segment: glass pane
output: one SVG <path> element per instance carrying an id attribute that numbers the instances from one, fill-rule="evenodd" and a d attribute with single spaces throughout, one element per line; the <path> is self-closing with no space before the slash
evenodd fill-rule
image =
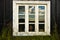
<path id="1" fill-rule="evenodd" d="M 35 31 L 35 24 L 29 24 L 29 30 L 30 32 Z"/>
<path id="2" fill-rule="evenodd" d="M 39 32 L 42 31 L 44 31 L 44 24 L 39 24 Z"/>
<path id="3" fill-rule="evenodd" d="M 45 6 L 38 6 L 39 12 L 39 14 L 45 14 Z"/>
<path id="4" fill-rule="evenodd" d="M 25 15 L 19 15 L 19 23 L 25 22 Z"/>
<path id="5" fill-rule="evenodd" d="M 28 13 L 31 14 L 35 14 L 35 6 L 29 6 Z"/>
<path id="6" fill-rule="evenodd" d="M 19 6 L 19 14 L 25 14 L 25 6 Z"/>
<path id="7" fill-rule="evenodd" d="M 29 23 L 34 23 L 35 21 L 35 15 L 29 15 Z"/>
<path id="8" fill-rule="evenodd" d="M 44 22 L 45 22 L 45 16 L 43 15 L 39 15 L 39 23 Z"/>
<path id="9" fill-rule="evenodd" d="M 19 24 L 19 32 L 24 32 L 25 30 L 25 24 Z"/>

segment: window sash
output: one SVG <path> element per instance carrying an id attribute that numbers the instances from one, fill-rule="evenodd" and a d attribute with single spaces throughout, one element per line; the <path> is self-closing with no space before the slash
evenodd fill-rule
<path id="1" fill-rule="evenodd" d="M 50 2 L 49 1 L 47 1 L 46 2 L 44 1 L 42 2 L 42 1 L 41 2 L 34 2 L 32 1 L 32 2 L 27 2 L 28 1 L 24 2 L 24 1 L 22 1 L 20 2 L 20 1 L 15 1 L 13 2 L 13 35 L 15 36 L 16 35 L 16 36 L 19 36 L 20 35 L 20 36 L 24 36 L 25 35 L 26 36 L 26 35 L 50 35 Z M 39 3 L 43 4 L 43 7 L 44 5 L 47 4 L 47 6 L 45 6 L 46 9 L 45 9 L 45 23 L 38 23 L 38 16 L 37 15 L 40 15 L 38 14 L 38 6 L 40 6 L 40 5 L 35 5 L 35 32 L 30 32 L 28 30 L 29 29 L 29 23 L 28 23 L 28 19 L 30 18 L 28 17 L 28 6 L 32 6 L 32 5 L 20 5 L 19 3 L 37 3 L 38 4 Z M 25 32 L 18 32 L 18 24 L 20 24 L 20 23 L 18 23 L 18 15 L 22 15 L 22 14 L 18 14 L 18 6 L 25 6 L 25 23 L 24 23 L 25 24 Z M 38 24 L 45 24 L 45 32 L 40 32 L 38 31 Z M 44 15 L 44 14 L 41 14 L 41 15 Z M 23 23 L 21 23 L 22 25 Z M 22 33 L 23 35 L 21 35 Z M 27 34 L 27 33 L 29 33 Z M 18 4 L 17 3 L 18 3 Z M 42 6 L 42 5 L 41 5 Z M 47 13 L 47 14 L 46 14 Z M 34 14 L 33 14 L 34 15 Z M 31 23 L 30 23 L 31 24 Z"/>

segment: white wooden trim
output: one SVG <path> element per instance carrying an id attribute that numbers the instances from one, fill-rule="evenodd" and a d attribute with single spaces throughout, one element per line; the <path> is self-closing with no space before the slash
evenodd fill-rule
<path id="1" fill-rule="evenodd" d="M 31 24 L 36 24 L 34 23 L 28 23 Z"/>
<path id="2" fill-rule="evenodd" d="M 17 18 L 18 20 L 18 13 L 17 15 L 18 10 L 17 12 L 17 6 L 15 2 L 13 2 L 13 31 L 16 32 L 18 31 L 18 23 Z"/>
<path id="3" fill-rule="evenodd" d="M 46 14 L 38 14 L 42 16 Z"/>
<path id="4" fill-rule="evenodd" d="M 36 21 L 35 26 L 35 30 L 37 34 L 38 32 L 38 6 L 36 4 L 35 9 L 35 23 Z"/>
<path id="5" fill-rule="evenodd" d="M 24 23 L 17 23 L 20 24 L 26 24 Z"/>
<path id="6" fill-rule="evenodd" d="M 37 23 L 40 24 L 46 24 L 44 23 Z"/>
<path id="7" fill-rule="evenodd" d="M 48 29 L 47 27 L 48 31 L 47 33 L 50 34 L 50 1 L 47 6 L 48 8 L 48 16 L 49 14 L 48 19 Z"/>
<path id="8" fill-rule="evenodd" d="M 24 14 L 17 14 L 20 15 L 26 15 Z"/>
<path id="9" fill-rule="evenodd" d="M 13 35 L 16 36 L 40 36 L 38 35 L 43 36 L 50 35 L 45 32 L 39 32 L 38 34 L 34 32 L 28 32 L 30 33 L 26 32 L 18 32 L 17 35 Z M 14 32 L 13 31 L 13 33 L 14 33 Z"/>
<path id="10" fill-rule="evenodd" d="M 28 5 L 26 5 L 25 8 L 25 13 L 26 11 L 25 16 L 25 32 L 28 32 L 29 25 L 28 24 Z"/>
<path id="11" fill-rule="evenodd" d="M 39 35 L 50 35 L 50 1 L 13 1 L 13 36 L 26 36 Z M 29 25 L 28 20 L 28 5 L 27 5 L 24 4 L 28 4 L 28 3 L 31 4 L 31 3 L 34 4 L 32 3 L 37 4 L 36 6 L 35 4 L 35 10 L 36 8 L 35 13 L 35 32 L 28 32 Z M 45 8 L 46 6 L 45 12 L 45 32 L 38 32 L 38 24 L 42 24 L 42 23 L 38 23 L 38 15 L 37 17 L 38 13 L 38 7 L 37 9 L 38 6 L 37 5 L 46 5 Z M 18 23 L 19 25 L 18 20 L 18 15 L 21 15 L 19 14 L 18 13 L 18 6 L 25 6 L 26 10 L 25 8 L 25 14 L 26 12 L 25 17 L 25 32 L 18 32 Z M 19 5 L 22 4 L 23 4 L 25 5 Z M 29 5 L 30 6 L 32 5 Z M 37 11 L 37 12 L 36 13 L 36 11 Z M 43 23 L 43 24 L 44 24 L 44 23 Z"/>
<path id="12" fill-rule="evenodd" d="M 19 4 L 20 3 L 38 3 L 43 4 L 47 4 L 51 1 L 12 1 Z"/>

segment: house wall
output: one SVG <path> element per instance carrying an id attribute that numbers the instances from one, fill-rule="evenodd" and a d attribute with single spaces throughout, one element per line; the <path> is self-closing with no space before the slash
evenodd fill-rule
<path id="1" fill-rule="evenodd" d="M 4 6 L 4 0 L 0 0 L 0 32 L 1 32 L 4 23 L 4 8 L 5 6 Z M 0 34 L 1 34 L 1 33 Z"/>
<path id="2" fill-rule="evenodd" d="M 55 25 L 55 23 L 58 23 L 59 24 L 59 22 L 57 21 L 57 17 L 60 17 L 59 15 L 60 12 L 58 11 L 58 14 L 57 14 L 57 10 L 59 10 L 59 4 L 57 4 L 57 1 L 54 0 L 51 0 L 51 35 L 53 33 L 54 29 L 55 28 L 54 25 Z M 17 0 L 14 0 L 12 1 L 12 0 L 7 0 L 5 1 L 5 18 L 4 19 L 5 21 L 4 22 L 6 26 L 8 27 L 7 24 L 11 23 L 11 27 L 12 27 L 12 20 L 13 20 L 13 11 L 12 10 L 14 9 L 12 7 L 13 5 L 12 4 L 13 4 L 13 1 L 17 1 Z M 59 21 L 60 19 L 58 18 Z M 59 27 L 56 27 L 59 28 Z M 60 3 L 58 2 L 58 3 Z M 19 1 L 19 0 L 18 0 Z M 56 4 L 57 4 L 57 5 Z M 58 6 L 58 7 L 57 6 Z M 57 8 L 58 8 L 58 9 Z M 57 10 L 56 10 L 57 9 Z M 58 15 L 58 16 L 57 15 Z"/>
<path id="3" fill-rule="evenodd" d="M 50 1 L 48 0 L 12 0 L 15 1 Z"/>
<path id="4" fill-rule="evenodd" d="M 57 10 L 56 14 L 57 20 L 56 19 L 57 23 L 57 30 L 60 38 L 60 0 L 56 0 L 57 4 L 56 3 L 57 9 L 55 10 Z"/>
<path id="5" fill-rule="evenodd" d="M 11 1 L 13 0 L 6 0 L 5 3 L 6 7 L 5 8 L 6 13 L 5 11 L 5 22 L 6 26 L 10 21 L 12 25 L 13 16 L 13 12 L 12 9 L 13 11 L 12 5 L 13 7 L 12 3 L 13 5 L 13 1 L 18 1 L 16 0 Z M 53 25 L 54 27 L 56 16 L 55 18 L 56 13 L 55 8 L 56 10 L 55 5 L 55 0 L 51 0 L 51 20 L 52 18 L 51 23 L 51 32 L 52 34 L 54 28 Z"/>
<path id="6" fill-rule="evenodd" d="M 0 10 L 0 29 L 2 29 L 2 26 L 5 26 L 5 28 L 10 27 L 11 27 L 12 30 L 12 23 L 13 17 L 12 19 L 13 15 L 13 11 L 11 10 L 13 10 L 12 5 L 13 7 L 12 3 L 13 5 L 13 0 L 6 0 L 4 1 L 5 0 L 0 0 L 0 5 L 1 3 Z M 55 29 L 54 25 L 56 22 L 58 26 L 57 27 L 58 30 L 57 30 L 60 35 L 60 0 L 51 0 L 51 33 L 53 33 L 54 27 Z M 8 26 L 9 23 L 10 26 Z M 17 0 L 14 0 L 15 1 Z M 11 28 L 9 28 L 9 29 L 10 29 Z M 1 31 L 2 30 L 0 30 L 0 31 Z M 50 37 L 49 36 L 49 38 L 50 38 Z"/>

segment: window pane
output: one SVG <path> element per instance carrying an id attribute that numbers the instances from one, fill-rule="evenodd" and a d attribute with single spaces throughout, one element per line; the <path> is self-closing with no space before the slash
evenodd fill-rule
<path id="1" fill-rule="evenodd" d="M 19 14 L 25 14 L 25 6 L 19 6 Z"/>
<path id="2" fill-rule="evenodd" d="M 19 24 L 19 32 L 24 32 L 25 30 L 25 24 Z"/>
<path id="3" fill-rule="evenodd" d="M 29 30 L 30 32 L 35 31 L 35 24 L 29 24 Z"/>
<path id="4" fill-rule="evenodd" d="M 35 15 L 29 15 L 29 23 L 34 23 L 35 21 Z"/>
<path id="5" fill-rule="evenodd" d="M 39 31 L 44 31 L 44 24 L 39 24 Z"/>
<path id="6" fill-rule="evenodd" d="M 39 14 L 45 14 L 45 6 L 40 6 L 38 7 L 39 11 Z"/>
<path id="7" fill-rule="evenodd" d="M 39 23 L 46 21 L 45 20 L 45 16 L 43 15 L 39 15 Z"/>
<path id="8" fill-rule="evenodd" d="M 19 15 L 19 23 L 23 23 L 22 22 L 24 23 L 25 21 L 25 15 Z"/>
<path id="9" fill-rule="evenodd" d="M 30 13 L 28 14 L 35 14 L 35 6 L 29 6 L 28 12 Z"/>

